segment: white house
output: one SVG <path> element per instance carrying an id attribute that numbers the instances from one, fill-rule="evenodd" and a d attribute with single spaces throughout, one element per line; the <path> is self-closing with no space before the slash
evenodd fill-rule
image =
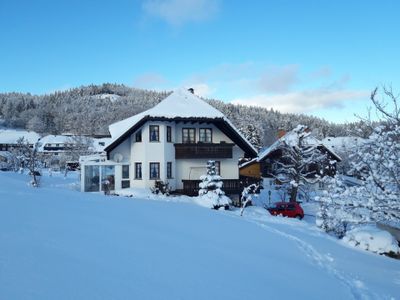
<path id="1" fill-rule="evenodd" d="M 40 139 L 40 135 L 35 132 L 22 130 L 12 129 L 0 129 L 0 151 L 10 151 L 18 147 L 18 140 L 22 138 L 31 145 L 31 147 Z"/>
<path id="2" fill-rule="evenodd" d="M 222 113 L 194 95 L 191 91 L 181 89 L 174 92 L 154 107 L 149 110 L 108 126 L 112 137 L 110 143 L 106 146 L 104 156 L 97 156 L 81 157 L 81 191 L 102 191 L 102 182 L 108 180 L 111 190 L 130 187 L 137 188 L 152 188 L 157 180 L 168 182 L 171 189 L 176 190 L 189 194 L 194 194 L 198 186 L 199 177 L 206 173 L 206 165 L 208 160 L 216 161 L 217 171 L 224 180 L 225 191 L 229 192 L 239 188 L 239 175 L 238 162 L 241 157 L 255 157 L 258 151 L 248 142 Z"/>

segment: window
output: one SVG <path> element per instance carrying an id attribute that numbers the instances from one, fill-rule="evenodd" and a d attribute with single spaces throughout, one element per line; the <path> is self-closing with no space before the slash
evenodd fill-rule
<path id="1" fill-rule="evenodd" d="M 200 128 L 199 131 L 199 141 L 205 143 L 212 143 L 212 129 L 208 128 Z"/>
<path id="2" fill-rule="evenodd" d="M 159 126 L 157 125 L 150 125 L 149 130 L 149 138 L 150 142 L 159 142 Z"/>
<path id="3" fill-rule="evenodd" d="M 93 165 L 88 165 L 90 166 L 85 166 L 84 177 L 85 175 L 84 181 L 85 179 L 84 187 L 85 187 L 84 191 L 87 192 L 96 192 L 100 191 L 100 175 L 99 166 Z"/>
<path id="4" fill-rule="evenodd" d="M 216 175 L 220 175 L 221 174 L 220 171 L 220 161 L 215 161 L 215 169 Z"/>
<path id="5" fill-rule="evenodd" d="M 160 177 L 160 163 L 150 163 L 150 179 L 159 179 Z"/>
<path id="6" fill-rule="evenodd" d="M 171 126 L 167 126 L 167 142 L 172 142 L 172 131 Z"/>
<path id="7" fill-rule="evenodd" d="M 167 162 L 167 178 L 170 179 L 172 178 L 172 162 Z"/>
<path id="8" fill-rule="evenodd" d="M 121 185 L 122 188 L 130 188 L 130 181 L 128 180 L 122 180 Z"/>
<path id="9" fill-rule="evenodd" d="M 101 166 L 101 181 L 102 187 L 101 185 L 101 190 L 106 192 L 111 190 L 115 190 L 115 170 L 114 166 L 110 165 L 105 165 L 107 166 Z"/>
<path id="10" fill-rule="evenodd" d="M 142 163 L 138 162 L 136 163 L 135 164 L 135 179 L 142 179 Z"/>
<path id="11" fill-rule="evenodd" d="M 122 168 L 122 176 L 121 187 L 124 188 L 128 188 L 130 187 L 129 172 L 129 165 L 123 165 Z"/>
<path id="12" fill-rule="evenodd" d="M 135 141 L 138 142 L 142 142 L 142 132 L 140 129 L 135 135 Z"/>
<path id="13" fill-rule="evenodd" d="M 182 131 L 182 143 L 195 143 L 195 128 L 183 128 Z"/>

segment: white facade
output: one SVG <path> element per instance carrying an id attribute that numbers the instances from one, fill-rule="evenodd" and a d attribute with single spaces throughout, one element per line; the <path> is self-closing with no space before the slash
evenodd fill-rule
<path id="1" fill-rule="evenodd" d="M 182 180 L 197 180 L 206 173 L 206 166 L 209 159 L 203 158 L 175 159 L 175 143 L 182 144 L 182 132 L 183 128 L 191 128 L 195 129 L 196 135 L 195 145 L 198 145 L 199 139 L 199 128 L 212 130 L 212 144 L 228 143 L 232 145 L 233 141 L 212 124 L 186 123 L 180 123 L 164 121 L 149 121 L 136 131 L 109 153 L 109 160 L 104 159 L 97 165 L 115 165 L 115 189 L 121 188 L 122 175 L 122 165 L 129 165 L 129 175 L 130 187 L 137 188 L 148 188 L 153 187 L 156 180 L 161 180 L 168 183 L 172 190 L 181 190 L 183 186 Z M 235 145 L 232 150 L 232 158 L 212 159 L 220 162 L 220 174 L 223 179 L 239 179 L 238 160 L 244 156 L 244 152 L 239 147 Z M 150 163 L 159 163 L 159 177 L 156 179 L 150 179 Z M 159 130 L 159 141 L 150 141 L 150 126 L 158 126 Z M 82 177 L 84 177 L 85 165 L 93 164 L 93 161 L 81 161 L 82 167 Z M 167 127 L 171 127 L 171 142 L 167 142 Z M 137 164 L 141 164 L 141 178 L 138 178 L 136 170 Z M 168 177 L 167 170 L 168 161 L 171 165 L 171 177 Z M 141 132 L 141 141 L 136 141 L 136 134 Z M 82 182 L 81 190 L 85 192 L 84 181 Z"/>
<path id="2" fill-rule="evenodd" d="M 87 184 L 100 182 L 107 177 L 102 174 L 101 167 L 99 171 L 90 167 L 94 165 L 103 166 L 114 166 L 115 175 L 110 179 L 115 182 L 115 190 L 125 187 L 138 188 L 149 188 L 154 187 L 155 181 L 160 180 L 168 183 L 171 190 L 183 190 L 183 180 L 199 180 L 200 176 L 206 174 L 207 160 L 216 160 L 218 168 L 223 179 L 239 180 L 238 160 L 245 156 L 245 152 L 255 156 L 257 151 L 251 145 L 220 112 L 199 98 L 184 90 L 179 90 L 172 94 L 153 108 L 147 111 L 110 125 L 110 130 L 112 137 L 110 144 L 106 146 L 107 158 L 97 161 L 81 159 L 82 183 L 81 187 L 82 191 L 89 191 Z M 183 131 L 190 131 L 192 139 L 184 142 Z M 129 165 L 129 178 L 122 178 L 122 173 L 126 174 Z M 156 129 L 150 137 L 151 128 Z M 208 139 L 203 138 L 206 130 Z M 200 129 L 204 135 L 200 139 Z"/>

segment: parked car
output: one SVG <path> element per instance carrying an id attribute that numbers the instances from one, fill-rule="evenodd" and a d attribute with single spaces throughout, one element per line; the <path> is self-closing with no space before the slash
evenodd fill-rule
<path id="1" fill-rule="evenodd" d="M 277 204 L 276 202 L 274 207 L 268 208 L 268 210 L 271 214 L 272 215 L 282 215 L 282 216 L 294 218 L 301 219 L 304 217 L 304 212 L 302 208 L 299 203 L 295 202 L 278 202 Z"/>

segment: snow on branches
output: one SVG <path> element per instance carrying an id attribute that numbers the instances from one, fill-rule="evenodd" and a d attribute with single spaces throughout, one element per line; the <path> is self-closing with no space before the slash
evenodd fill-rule
<path id="1" fill-rule="evenodd" d="M 325 166 L 329 166 L 328 156 L 321 150 L 319 141 L 310 136 L 310 132 L 306 126 L 302 125 L 298 125 L 297 127 L 283 137 L 277 148 L 281 151 L 281 158 L 276 163 L 277 167 L 275 174 L 278 180 L 285 184 L 289 185 L 290 201 L 296 201 L 298 189 L 306 184 L 317 182 L 325 171 L 320 167 Z"/>
<path id="2" fill-rule="evenodd" d="M 222 189 L 223 188 L 223 184 L 221 176 L 217 175 L 216 172 L 215 161 L 207 161 L 207 174 L 200 177 L 201 182 L 199 185 L 200 188 L 199 193 L 199 198 L 206 203 L 209 203 L 214 209 L 218 209 L 221 207 L 228 208 L 231 201 L 225 194 Z"/>
<path id="3" fill-rule="evenodd" d="M 325 193 L 321 198 L 321 207 L 316 224 L 327 231 L 333 232 L 339 236 L 343 236 L 349 224 L 355 224 L 371 222 L 392 222 L 400 224 L 400 121 L 397 100 L 392 93 L 385 90 L 385 95 L 390 97 L 391 101 L 394 101 L 394 112 L 385 111 L 386 105 L 376 100 L 378 90 L 373 90 L 371 98 L 377 110 L 384 117 L 381 121 L 382 125 L 375 128 L 370 137 L 351 154 L 353 173 L 358 174 L 362 179 L 359 185 L 347 186 L 338 177 L 330 182 L 329 193 Z"/>

